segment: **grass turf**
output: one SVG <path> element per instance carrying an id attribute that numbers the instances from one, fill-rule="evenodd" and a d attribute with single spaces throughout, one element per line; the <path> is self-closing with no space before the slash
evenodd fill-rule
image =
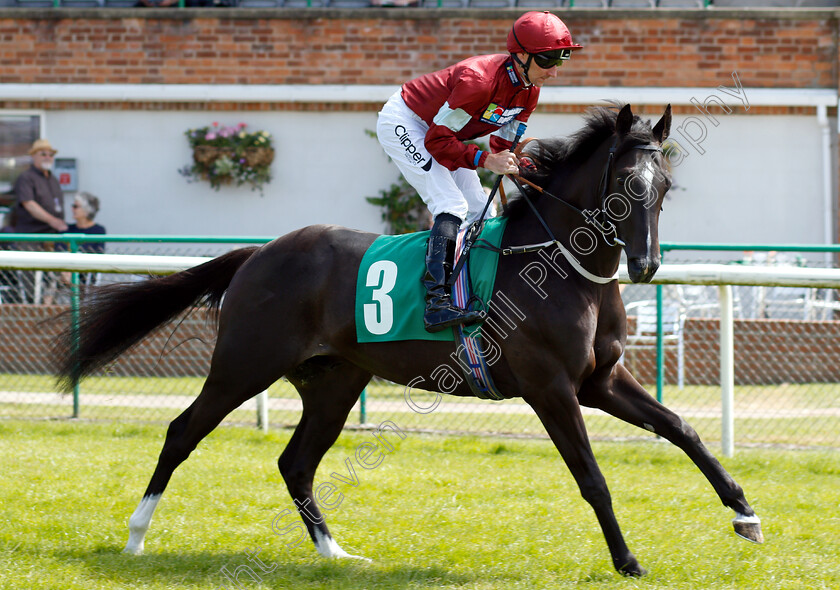
<path id="1" fill-rule="evenodd" d="M 409 432 L 385 458 L 374 470 L 356 469 L 359 485 L 337 484 L 344 500 L 327 517 L 334 536 L 346 551 L 374 559 L 372 563 L 318 558 L 308 539 L 295 548 L 270 528 L 279 511 L 293 508 L 274 461 L 292 433 L 278 430 L 266 436 L 250 429 L 222 428 L 211 434 L 176 472 L 151 524 L 144 557 L 122 555 L 127 521 L 151 475 L 166 430 L 162 426 L 4 420 L 0 424 L 0 468 L 4 474 L 0 492 L 0 589 L 217 589 L 226 582 L 220 570 L 248 566 L 260 575 L 261 583 L 240 575 L 240 588 L 350 589 L 413 588 L 616 588 L 693 589 L 702 588 L 775 589 L 840 587 L 840 521 L 836 510 L 840 460 L 836 452 L 744 450 L 724 462 L 764 521 L 766 544 L 752 545 L 735 537 L 730 527 L 731 511 L 722 507 L 704 477 L 677 448 L 661 443 L 595 443 L 595 451 L 612 492 L 615 509 L 629 545 L 650 574 L 639 580 L 623 579 L 614 572 L 597 521 L 553 447 L 547 441 L 427 436 Z M 369 432 L 345 432 L 322 462 L 315 484 L 331 480 L 330 473 L 348 473 L 344 463 L 361 443 L 374 440 Z M 258 548 L 269 573 L 248 562 L 244 552 Z"/>

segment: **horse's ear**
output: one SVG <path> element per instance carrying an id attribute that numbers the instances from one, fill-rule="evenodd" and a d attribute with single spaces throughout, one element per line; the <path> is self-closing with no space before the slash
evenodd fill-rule
<path id="1" fill-rule="evenodd" d="M 653 130 L 653 135 L 657 142 L 661 144 L 669 136 L 672 119 L 671 112 L 671 105 L 668 104 L 662 117 L 654 127 Z"/>
<path id="2" fill-rule="evenodd" d="M 633 116 L 630 105 L 626 103 L 619 113 L 616 122 L 616 133 L 620 136 L 626 135 L 631 129 L 633 121 Z"/>

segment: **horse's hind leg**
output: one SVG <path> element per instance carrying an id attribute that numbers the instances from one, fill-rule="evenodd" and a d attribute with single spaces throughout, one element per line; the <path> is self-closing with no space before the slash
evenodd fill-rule
<path id="1" fill-rule="evenodd" d="M 279 377 L 278 371 L 271 369 L 272 363 L 270 358 L 258 358 L 258 354 L 251 351 L 247 360 L 237 355 L 220 354 L 218 345 L 213 364 L 200 394 L 186 410 L 171 422 L 154 472 L 141 501 L 129 520 L 129 538 L 123 552 L 135 554 L 143 553 L 144 539 L 156 507 L 175 469 L 186 459 L 204 437 L 217 427 L 224 418 L 244 402 L 265 389 Z"/>
<path id="2" fill-rule="evenodd" d="M 338 545 L 331 535 L 313 494 L 313 480 L 320 461 L 338 437 L 356 400 L 371 378 L 370 374 L 342 360 L 328 357 L 317 357 L 306 362 L 287 376 L 300 393 L 303 403 L 302 417 L 290 441 L 278 461 L 278 467 L 313 542 L 318 552 L 324 557 L 357 557 L 348 554 Z"/>
<path id="3" fill-rule="evenodd" d="M 622 365 L 616 365 L 607 388 L 599 388 L 587 382 L 581 390 L 579 398 L 582 405 L 598 408 L 622 420 L 655 433 L 671 442 L 686 453 L 710 482 L 724 505 L 734 510 L 736 514 L 733 524 L 736 534 L 747 540 L 758 543 L 763 542 L 760 521 L 748 503 L 741 488 L 703 444 L 695 430 L 679 416 L 655 400 L 632 376 Z"/>

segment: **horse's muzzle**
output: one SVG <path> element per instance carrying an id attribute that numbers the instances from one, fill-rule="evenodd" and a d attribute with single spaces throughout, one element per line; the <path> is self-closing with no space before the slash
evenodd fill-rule
<path id="1" fill-rule="evenodd" d="M 628 259 L 628 271 L 630 278 L 633 283 L 649 283 L 659 268 L 659 261 L 648 257 L 636 257 Z"/>

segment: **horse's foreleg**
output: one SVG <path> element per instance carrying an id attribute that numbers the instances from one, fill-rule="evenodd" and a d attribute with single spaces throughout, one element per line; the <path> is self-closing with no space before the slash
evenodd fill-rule
<path id="1" fill-rule="evenodd" d="M 571 472 L 577 483 L 584 499 L 592 506 L 604 534 L 614 566 L 618 572 L 624 575 L 638 577 L 647 573 L 626 545 L 613 510 L 610 493 L 605 480 L 597 464 L 589 442 L 580 408 L 572 392 L 568 390 L 560 394 L 551 396 L 541 396 L 537 399 L 525 399 L 534 409 Z"/>
<path id="2" fill-rule="evenodd" d="M 655 433 L 671 442 L 683 450 L 697 466 L 712 485 L 724 505 L 734 510 L 736 514 L 733 524 L 736 534 L 750 541 L 758 543 L 763 542 L 760 521 L 746 500 L 742 489 L 701 442 L 695 430 L 679 416 L 655 400 L 632 376 L 622 365 L 616 365 L 607 386 L 602 388 L 591 383 L 584 384 L 579 396 L 581 404 L 600 409 L 626 422 Z"/>
<path id="3" fill-rule="evenodd" d="M 303 415 L 288 445 L 278 460 L 278 467 L 318 553 L 325 557 L 367 559 L 346 553 L 333 538 L 313 494 L 313 483 L 316 470 L 322 458 L 338 437 L 356 400 L 371 378 L 370 374 L 342 361 L 334 360 L 330 366 L 305 367 L 306 378 L 296 378 L 293 373 L 289 377 L 301 395 L 303 403 Z"/>

